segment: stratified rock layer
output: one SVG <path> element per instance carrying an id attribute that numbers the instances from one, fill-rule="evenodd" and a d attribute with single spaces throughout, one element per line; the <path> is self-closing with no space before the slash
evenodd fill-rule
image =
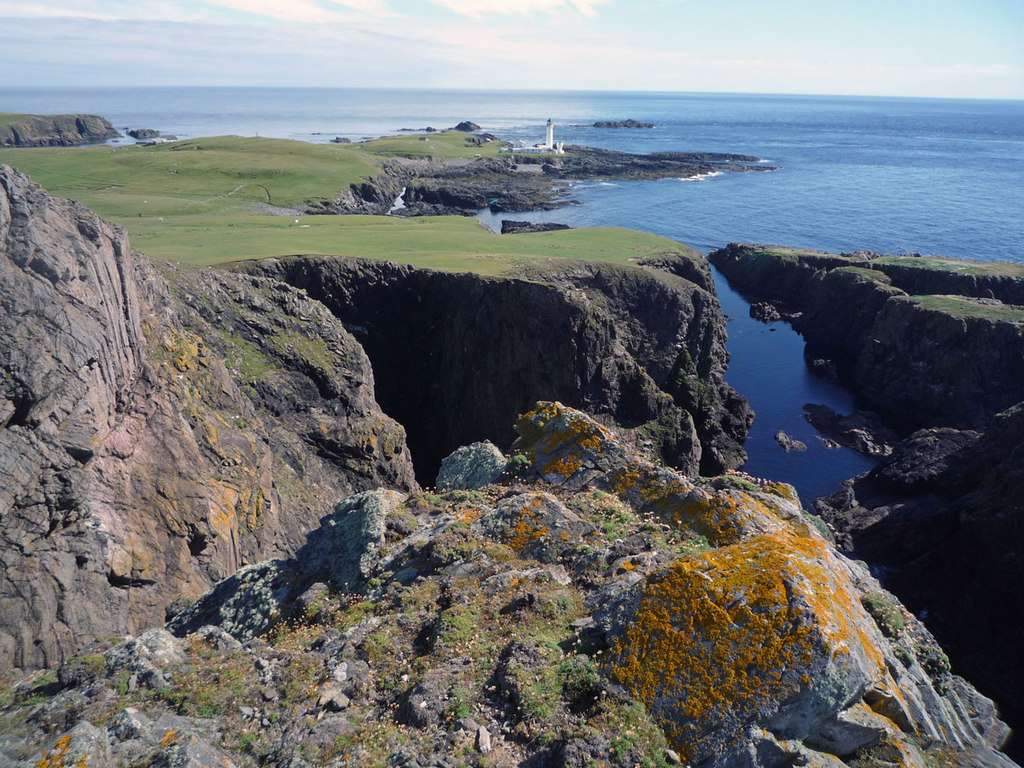
<path id="1" fill-rule="evenodd" d="M 137 630 L 163 620 L 165 606 L 181 596 L 195 597 L 248 561 L 296 551 L 333 497 L 380 485 L 409 488 L 414 484 L 402 429 L 377 409 L 369 365 L 357 344 L 325 309 L 289 287 L 256 278 L 167 267 L 165 275 L 132 254 L 125 234 L 79 205 L 52 198 L 22 175 L 3 167 L 0 180 L 0 458 L 0 667 L 35 667 L 59 662 L 91 638 Z"/>

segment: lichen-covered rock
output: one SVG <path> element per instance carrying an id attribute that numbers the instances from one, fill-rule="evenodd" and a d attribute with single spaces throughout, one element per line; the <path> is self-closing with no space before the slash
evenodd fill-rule
<path id="1" fill-rule="evenodd" d="M 546 493 L 530 492 L 503 500 L 494 512 L 481 520 L 481 524 L 488 533 L 521 555 L 546 563 L 556 563 L 560 554 L 585 542 L 594 531 L 594 526 L 567 509 L 557 499 Z"/>
<path id="2" fill-rule="evenodd" d="M 491 441 L 483 441 L 460 447 L 443 460 L 437 476 L 436 487 L 439 491 L 460 489 L 469 490 L 483 487 L 496 481 L 504 471 L 508 460 L 502 452 Z"/>
<path id="3" fill-rule="evenodd" d="M 274 559 L 243 568 L 219 584 L 168 623 L 169 630 L 180 636 L 196 633 L 208 625 L 220 628 L 239 641 L 247 641 L 263 632 L 276 620 L 286 613 L 312 583 L 325 582 L 343 592 L 358 592 L 364 588 L 384 540 L 387 515 L 406 498 L 398 492 L 379 490 L 355 495 L 339 503 L 333 513 L 322 518 L 321 527 L 310 533 L 307 544 L 288 560 Z"/>

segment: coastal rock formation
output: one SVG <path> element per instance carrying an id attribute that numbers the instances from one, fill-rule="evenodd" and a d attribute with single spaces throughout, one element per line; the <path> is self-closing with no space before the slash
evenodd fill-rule
<path id="1" fill-rule="evenodd" d="M 708 256 L 733 285 L 757 298 L 782 302 L 803 312 L 792 323 L 807 342 L 807 358 L 825 358 L 835 362 L 841 379 L 879 411 L 916 426 L 981 427 L 994 414 L 1024 399 L 1024 307 L 1012 303 L 1024 299 L 1024 270 L 1010 265 L 975 264 L 953 260 L 867 254 L 837 255 L 767 246 L 733 244 Z"/>
<path id="2" fill-rule="evenodd" d="M 148 128 L 142 128 L 138 129 L 131 129 L 126 131 L 126 135 L 137 140 L 142 140 L 155 138 L 161 136 L 161 131 Z"/>
<path id="3" fill-rule="evenodd" d="M 733 244 L 709 257 L 740 290 L 804 310 L 793 323 L 807 341 L 807 355 L 825 369 L 830 358 L 841 378 L 877 409 L 903 426 L 924 427 L 896 445 L 876 468 L 815 503 L 845 552 L 879 567 L 887 585 L 936 630 L 957 666 L 1000 703 L 1012 725 L 1024 723 L 1024 659 L 1020 652 L 1024 613 L 1018 587 L 1021 577 L 1020 519 L 1022 412 L 1019 403 L 1024 397 L 1024 273 L 1020 265 L 863 253 L 837 255 L 777 247 Z M 820 409 L 808 417 L 838 439 L 843 421 Z M 893 435 L 878 442 L 867 430 L 845 430 L 852 437 L 863 431 L 864 446 L 885 457 Z"/>
<path id="4" fill-rule="evenodd" d="M 115 138 L 121 135 L 110 122 L 101 117 L 93 115 L 6 115 L 0 112 L 0 147 L 32 147 L 73 146 L 103 142 L 110 138 Z"/>
<path id="5" fill-rule="evenodd" d="M 638 121 L 631 118 L 623 121 L 598 121 L 593 123 L 593 127 L 600 128 L 652 128 L 656 127 L 654 123 Z"/>
<path id="6" fill-rule="evenodd" d="M 14 763 L 30 758 L 58 766 L 84 759 L 144 766 L 188 764 L 308 766 L 312 754 L 323 765 L 450 765 L 454 756 L 506 765 L 586 766 L 598 761 L 611 768 L 677 763 L 710 767 L 778 768 L 784 765 L 1014 768 L 997 748 L 1007 732 L 989 701 L 951 672 L 934 637 L 858 564 L 835 553 L 787 485 L 747 486 L 698 482 L 643 459 L 609 428 L 559 403 L 543 402 L 518 420 L 517 453 L 527 463 L 522 479 L 469 492 L 355 495 L 338 505 L 295 558 L 251 565 L 217 585 L 168 628 L 96 643 L 56 670 L 3 690 L 18 705 L 0 714 L 0 757 Z"/>
<path id="7" fill-rule="evenodd" d="M 505 154 L 495 157 L 442 159 L 438 158 L 390 158 L 383 163 L 381 171 L 341 192 L 335 201 L 317 204 L 316 212 L 387 214 L 404 187 L 406 206 L 401 215 L 472 215 L 484 208 L 497 212 L 548 210 L 573 203 L 560 181 L 568 179 L 641 179 L 684 178 L 726 172 L 769 171 L 775 169 L 752 156 L 716 153 L 663 152 L 645 155 L 573 146 L 562 155 Z M 482 145 L 498 138 L 487 134 L 471 136 Z"/>
<path id="8" fill-rule="evenodd" d="M 402 430 L 376 407 L 369 364 L 358 345 L 325 308 L 286 286 L 247 276 L 153 265 L 132 253 L 125 234 L 74 202 L 54 199 L 19 173 L 0 167 L 0 336 L 0 559 L 0 668 L 30 668 L 58 663 L 92 638 L 135 631 L 163 620 L 165 606 L 182 596 L 194 597 L 247 561 L 294 552 L 322 514 L 317 500 L 382 485 L 410 488 L 415 484 Z"/>
<path id="9" fill-rule="evenodd" d="M 481 130 L 481 126 L 471 121 L 462 121 L 452 128 L 451 130 L 466 132 L 472 132 Z"/>
<path id="10" fill-rule="evenodd" d="M 745 401 L 725 384 L 724 321 L 703 261 L 696 255 L 677 268 L 700 283 L 658 269 L 563 261 L 521 268 L 517 278 L 487 278 L 476 275 L 447 273 L 370 260 L 310 257 L 268 260 L 239 267 L 290 283 L 327 305 L 362 343 L 373 364 L 377 397 L 385 410 L 404 425 L 422 483 L 431 484 L 442 458 L 460 445 L 488 438 L 505 450 L 513 439 L 509 425 L 538 398 L 557 398 L 633 430 L 634 439 L 691 475 L 699 470 L 713 474 L 739 466 L 745 457 L 740 445 L 753 417 Z"/>
<path id="11" fill-rule="evenodd" d="M 539 232 L 554 231 L 570 229 L 569 225 L 550 222 L 535 223 L 527 221 L 506 220 L 501 221 L 501 234 L 513 234 Z"/>
<path id="12" fill-rule="evenodd" d="M 997 416 L 984 433 L 946 429 L 922 429 L 897 446 L 891 456 L 868 474 L 849 481 L 836 493 L 814 503 L 817 510 L 835 531 L 843 550 L 867 562 L 885 565 L 887 585 L 916 613 L 924 614 L 958 668 L 998 702 L 1011 722 L 1020 722 L 1024 714 L 1024 656 L 1018 641 L 1024 631 L 1024 604 L 1018 587 L 1024 575 L 1018 531 L 1024 510 L 1019 500 L 1024 496 L 1024 409 L 1019 406 Z"/>

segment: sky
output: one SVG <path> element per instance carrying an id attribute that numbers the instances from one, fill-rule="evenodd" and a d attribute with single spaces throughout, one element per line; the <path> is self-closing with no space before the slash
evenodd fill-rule
<path id="1" fill-rule="evenodd" d="M 1024 99 L 1024 0 L 595 0 L 0 0 L 0 84 L 7 86 L 326 86 L 774 93 Z"/>

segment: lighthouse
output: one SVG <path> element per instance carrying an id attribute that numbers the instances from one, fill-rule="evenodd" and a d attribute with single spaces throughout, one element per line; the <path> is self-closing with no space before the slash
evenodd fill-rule
<path id="1" fill-rule="evenodd" d="M 554 139 L 554 125 L 550 117 L 546 125 L 546 139 L 545 148 L 548 150 L 555 150 Z"/>

